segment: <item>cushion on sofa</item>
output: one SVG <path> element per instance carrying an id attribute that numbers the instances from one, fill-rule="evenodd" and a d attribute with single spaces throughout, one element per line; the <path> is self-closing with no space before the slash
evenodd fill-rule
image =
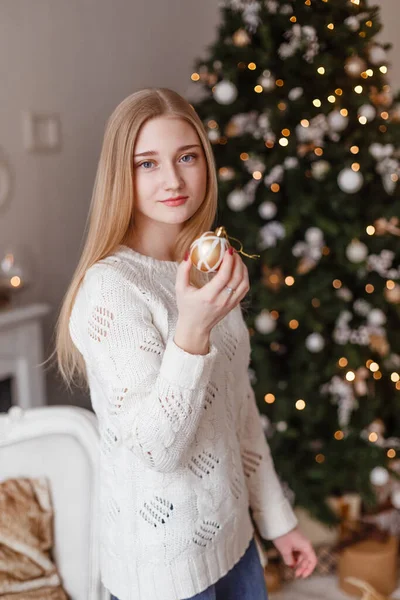
<path id="1" fill-rule="evenodd" d="M 22 478 L 8 479 L 0 483 L 0 597 L 5 600 L 69 600 L 62 587 L 59 575 L 51 553 L 53 545 L 53 511 L 49 484 L 47 478 Z"/>

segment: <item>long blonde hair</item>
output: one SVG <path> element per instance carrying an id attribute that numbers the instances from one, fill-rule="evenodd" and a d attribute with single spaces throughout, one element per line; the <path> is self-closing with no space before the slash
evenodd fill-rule
<path id="1" fill-rule="evenodd" d="M 216 216 L 217 204 L 217 182 L 214 158 L 211 145 L 201 121 L 191 104 L 174 91 L 166 88 L 146 88 L 130 95 L 119 104 L 111 115 L 106 126 L 101 153 L 97 170 L 87 224 L 87 236 L 81 256 L 63 301 L 55 329 L 55 348 L 48 360 L 52 359 L 55 353 L 58 369 L 68 388 L 73 384 L 87 388 L 87 375 L 83 358 L 73 343 L 69 331 L 69 320 L 77 292 L 86 272 L 93 264 L 114 252 L 120 244 L 125 244 L 134 226 L 133 218 L 134 198 L 134 182 L 133 159 L 134 150 L 140 129 L 147 120 L 159 116 L 171 116 L 183 119 L 190 123 L 196 131 L 202 144 L 207 164 L 207 188 L 204 200 L 198 210 L 185 224 L 177 239 L 174 255 L 174 260 L 180 261 L 192 242 L 205 231 L 210 229 Z"/>

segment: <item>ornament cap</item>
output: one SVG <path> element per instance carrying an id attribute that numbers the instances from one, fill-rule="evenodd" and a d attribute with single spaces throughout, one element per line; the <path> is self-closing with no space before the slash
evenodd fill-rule
<path id="1" fill-rule="evenodd" d="M 227 239 L 228 239 L 228 235 L 227 234 L 226 228 L 222 226 L 219 226 L 215 231 L 216 236 L 219 237 L 223 237 Z"/>

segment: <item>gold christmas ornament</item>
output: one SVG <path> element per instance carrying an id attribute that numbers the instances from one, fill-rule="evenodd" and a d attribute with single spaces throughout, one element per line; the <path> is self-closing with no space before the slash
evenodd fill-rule
<path id="1" fill-rule="evenodd" d="M 300 274 L 305 274 L 307 273 L 316 267 L 318 263 L 316 261 L 309 257 L 303 257 L 300 261 L 297 268 L 297 273 Z"/>
<path id="2" fill-rule="evenodd" d="M 384 86 L 387 88 L 379 91 L 376 86 L 372 86 L 369 96 L 372 103 L 376 106 L 381 106 L 387 108 L 391 106 L 393 101 L 393 94 L 391 90 L 388 86 Z"/>
<path id="3" fill-rule="evenodd" d="M 230 181 L 234 179 L 235 177 L 235 172 L 233 168 L 229 167 L 221 167 L 218 171 L 218 178 L 222 181 Z"/>
<path id="4" fill-rule="evenodd" d="M 282 270 L 278 267 L 270 268 L 266 265 L 263 265 L 262 268 L 263 275 L 262 280 L 263 285 L 273 291 L 278 291 L 284 283 L 284 278 Z"/>
<path id="5" fill-rule="evenodd" d="M 205 83 L 209 82 L 208 81 L 209 73 L 207 66 L 203 65 L 199 70 L 199 76 L 201 81 Z"/>
<path id="6" fill-rule="evenodd" d="M 224 257 L 226 251 L 231 247 L 230 240 L 238 241 L 241 247 L 236 251 L 249 258 L 259 258 L 259 255 L 249 255 L 243 252 L 243 247 L 240 241 L 228 235 L 225 227 L 222 226 L 217 228 L 214 232 L 208 231 L 203 234 L 191 244 L 189 255 L 192 263 L 199 271 L 211 273 L 218 271 Z"/>
<path id="7" fill-rule="evenodd" d="M 393 106 L 390 112 L 390 118 L 392 122 L 399 123 L 400 121 L 400 104 L 397 104 Z"/>
<path id="8" fill-rule="evenodd" d="M 359 77 L 361 73 L 365 71 L 367 67 L 367 63 L 360 56 L 355 55 L 346 59 L 344 68 L 346 72 L 349 76 L 354 78 Z"/>
<path id="9" fill-rule="evenodd" d="M 383 357 L 388 355 L 390 348 L 389 344 L 385 336 L 376 334 L 371 334 L 370 336 L 369 347 L 374 351 L 378 353 Z"/>
<path id="10" fill-rule="evenodd" d="M 367 395 L 368 391 L 367 379 L 369 378 L 370 373 L 366 367 L 359 367 L 355 372 L 355 377 L 353 382 L 355 393 L 359 396 L 363 396 Z"/>
<path id="11" fill-rule="evenodd" d="M 239 29 L 233 34 L 232 39 L 235 46 L 240 47 L 244 47 L 246 46 L 250 43 L 251 39 L 246 30 L 243 29 Z"/>
<path id="12" fill-rule="evenodd" d="M 385 288 L 384 293 L 386 300 L 391 303 L 396 304 L 400 304 L 400 285 L 396 283 L 394 287 L 391 289 Z"/>
<path id="13" fill-rule="evenodd" d="M 399 221 L 398 217 L 393 217 L 389 220 L 383 218 L 377 219 L 374 223 L 375 231 L 377 235 L 383 235 L 387 233 L 390 233 L 397 236 L 400 236 L 400 227 L 398 227 Z"/>
<path id="14" fill-rule="evenodd" d="M 205 232 L 201 237 L 197 239 L 191 244 L 190 251 L 190 258 L 194 266 L 199 270 L 205 272 L 215 272 L 219 269 L 226 251 L 230 246 L 229 242 L 226 236 L 223 235 L 222 228 L 220 228 L 214 232 L 210 231 Z"/>
<path id="15" fill-rule="evenodd" d="M 239 135 L 240 131 L 239 127 L 234 122 L 230 121 L 226 126 L 224 132 L 227 137 L 235 137 Z"/>
<path id="16" fill-rule="evenodd" d="M 309 142 L 311 143 L 303 143 L 298 145 L 297 148 L 297 152 L 300 157 L 304 157 L 307 154 L 313 151 L 317 148 L 317 145 L 313 142 Z"/>

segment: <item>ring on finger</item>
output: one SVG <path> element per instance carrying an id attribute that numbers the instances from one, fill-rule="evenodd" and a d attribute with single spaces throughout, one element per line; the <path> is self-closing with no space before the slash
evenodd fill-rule
<path id="1" fill-rule="evenodd" d="M 231 287 L 227 286 L 225 288 L 227 292 L 227 293 L 231 294 L 235 292 L 236 290 Z"/>

